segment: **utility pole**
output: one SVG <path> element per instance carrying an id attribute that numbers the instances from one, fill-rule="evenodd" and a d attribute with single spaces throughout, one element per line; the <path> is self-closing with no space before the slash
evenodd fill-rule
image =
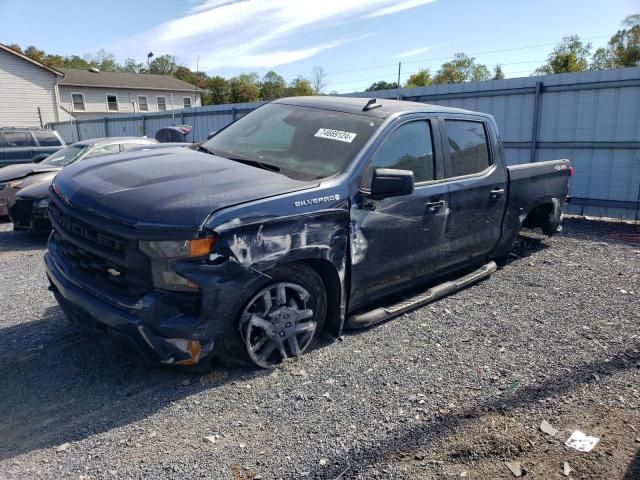
<path id="1" fill-rule="evenodd" d="M 400 98 L 400 86 L 401 68 L 401 62 L 398 62 L 398 70 L 397 89 L 397 95 L 396 99 L 399 100 Z"/>

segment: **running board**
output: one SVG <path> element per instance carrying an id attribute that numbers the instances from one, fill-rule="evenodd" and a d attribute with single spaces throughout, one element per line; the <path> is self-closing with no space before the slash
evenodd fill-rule
<path id="1" fill-rule="evenodd" d="M 497 270 L 497 266 L 495 262 L 491 261 L 472 272 L 455 280 L 444 282 L 412 297 L 406 300 L 387 306 L 377 308 L 360 314 L 350 315 L 347 321 L 347 326 L 354 329 L 365 328 L 399 315 L 411 310 L 425 305 L 438 299 L 462 289 L 487 277 Z"/>

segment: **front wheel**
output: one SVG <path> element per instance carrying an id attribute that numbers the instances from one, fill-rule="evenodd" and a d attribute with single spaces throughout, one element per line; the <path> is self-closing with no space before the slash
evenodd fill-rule
<path id="1" fill-rule="evenodd" d="M 233 348 L 225 348 L 225 356 L 232 356 L 241 363 L 251 363 L 263 368 L 272 368 L 287 358 L 299 356 L 311 348 L 323 330 L 326 314 L 326 294 L 322 280 L 313 268 L 303 264 L 293 264 L 289 266 L 276 268 L 268 273 L 272 279 L 260 287 L 247 303 L 238 319 L 238 337 L 231 339 L 226 339 L 224 343 Z"/>

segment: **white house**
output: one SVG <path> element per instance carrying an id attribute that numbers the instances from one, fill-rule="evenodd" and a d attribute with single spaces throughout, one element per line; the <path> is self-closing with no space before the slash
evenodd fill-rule
<path id="1" fill-rule="evenodd" d="M 64 75 L 63 73 L 31 59 L 5 46 L 0 43 L 0 127 L 21 127 L 42 126 L 47 123 L 62 120 L 58 107 L 58 82 Z"/>
<path id="2" fill-rule="evenodd" d="M 59 104 L 62 109 L 79 119 L 103 116 L 111 114 L 155 112 L 201 106 L 200 93 L 195 86 L 173 77 L 166 75 L 141 74 L 99 71 L 95 69 L 85 70 L 61 68 L 64 77 L 59 82 Z"/>
<path id="3" fill-rule="evenodd" d="M 72 118 L 82 119 L 116 114 L 154 112 L 201 106 L 200 92 L 193 85 L 167 75 L 140 74 L 117 72 L 102 72 L 96 69 L 87 70 L 62 68 L 54 69 L 0 44 L 0 127 L 44 126 L 48 123 L 68 120 Z"/>

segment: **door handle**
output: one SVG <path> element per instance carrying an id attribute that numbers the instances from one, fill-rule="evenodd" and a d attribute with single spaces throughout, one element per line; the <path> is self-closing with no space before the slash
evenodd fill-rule
<path id="1" fill-rule="evenodd" d="M 442 200 L 438 201 L 428 202 L 426 205 L 426 209 L 427 213 L 434 213 L 441 209 L 441 208 L 445 206 L 445 200 Z"/>
<path id="2" fill-rule="evenodd" d="M 504 188 L 495 188 L 490 191 L 490 199 L 496 199 L 503 195 L 505 191 Z"/>

